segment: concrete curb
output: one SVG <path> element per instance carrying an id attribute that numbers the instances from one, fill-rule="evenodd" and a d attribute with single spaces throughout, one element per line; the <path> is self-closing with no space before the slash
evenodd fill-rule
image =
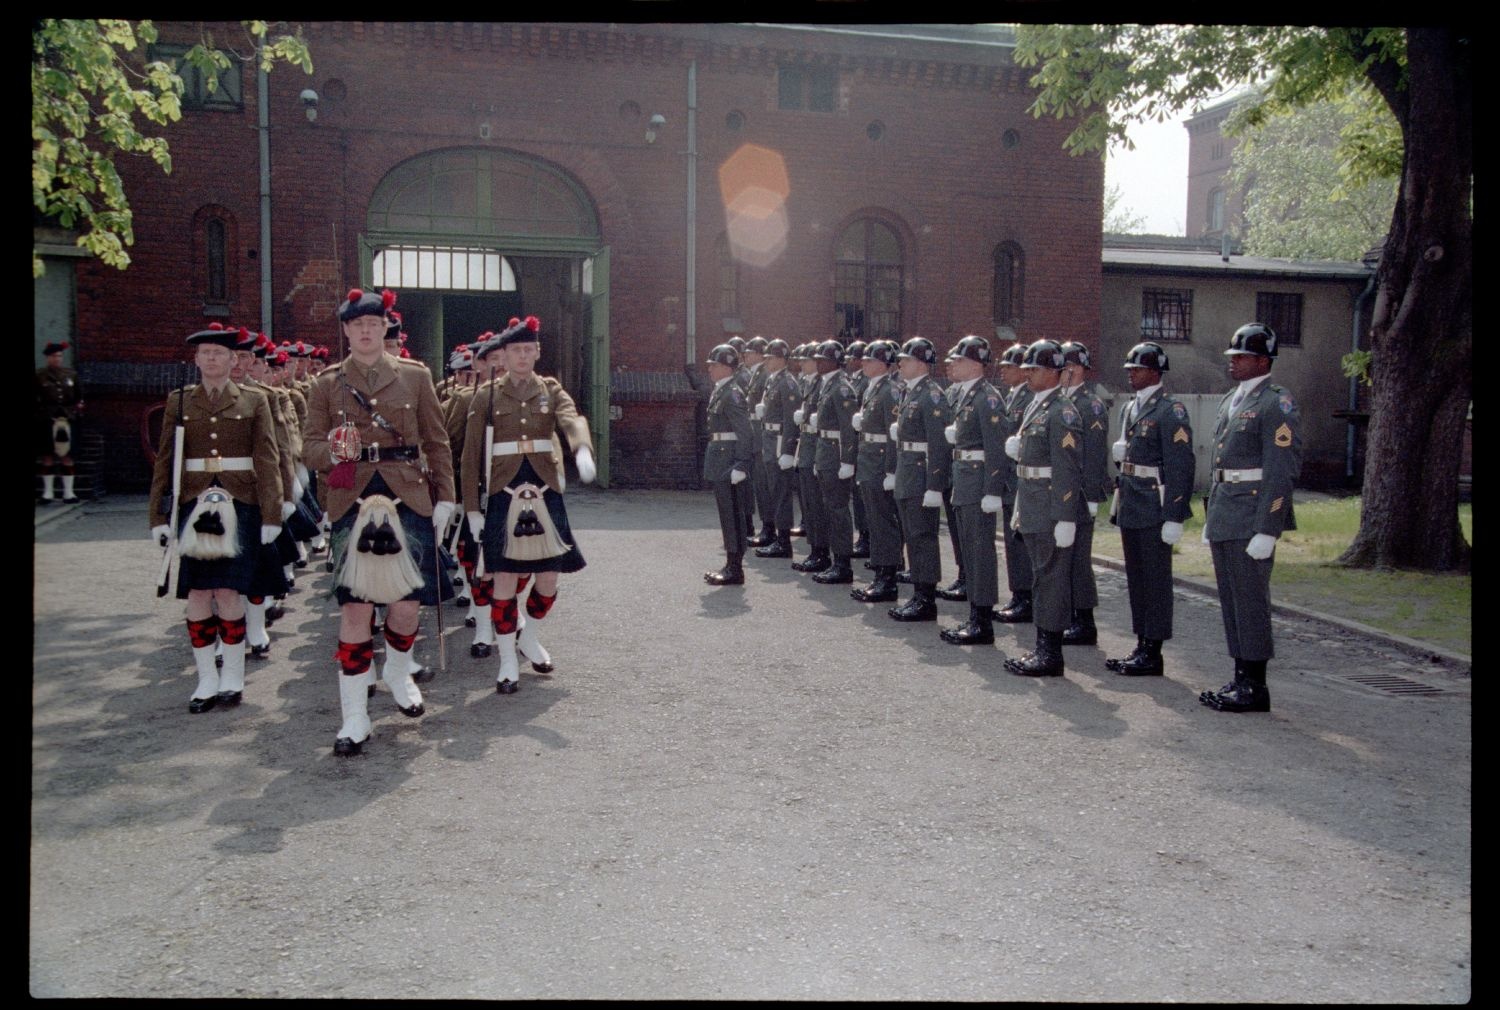
<path id="1" fill-rule="evenodd" d="M 1472 668 L 1472 657 L 1429 643 L 1392 633 L 1352 620 L 1297 606 L 1272 601 L 1272 612 L 1285 616 L 1302 618 L 1321 622 L 1416 653 L 1428 659 L 1439 659 L 1447 663 Z M 1174 575 L 1173 581 L 1177 587 L 1219 599 L 1217 585 L 1200 579 Z M 1098 555 L 1091 555 L 1092 564 L 1124 573 L 1125 569 L 1123 561 Z"/>
<path id="2" fill-rule="evenodd" d="M 35 505 L 34 530 L 49 524 L 59 518 L 81 508 L 84 502 L 80 501 L 79 503 L 70 505 L 56 504 L 49 506 Z"/>

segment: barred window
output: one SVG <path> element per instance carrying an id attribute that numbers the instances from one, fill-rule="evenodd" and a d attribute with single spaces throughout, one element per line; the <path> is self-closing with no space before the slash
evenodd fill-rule
<path id="1" fill-rule="evenodd" d="M 1143 340 L 1186 342 L 1191 338 L 1192 308 L 1192 289 L 1144 289 L 1142 300 L 1141 336 Z"/>
<path id="2" fill-rule="evenodd" d="M 148 60 L 168 63 L 184 82 L 182 109 L 239 110 L 243 108 L 243 79 L 241 62 L 231 53 L 219 51 L 230 60 L 229 66 L 218 73 L 215 88 L 211 91 L 203 74 L 195 67 L 182 59 L 191 47 L 184 45 L 161 44 L 148 47 Z"/>
<path id="3" fill-rule="evenodd" d="M 1024 255 L 1019 245 L 1013 242 L 1007 242 L 996 246 L 993 254 L 994 262 L 992 296 L 993 322 L 998 326 L 1016 327 L 1024 316 L 1023 304 L 1024 286 Z"/>
<path id="4" fill-rule="evenodd" d="M 1256 320 L 1268 326 L 1276 333 L 1279 346 L 1301 346 L 1300 328 L 1302 313 L 1303 294 L 1297 293 L 1258 292 L 1256 298 Z"/>
<path id="5" fill-rule="evenodd" d="M 822 112 L 834 112 L 837 106 L 837 70 L 830 67 L 806 67 L 784 66 L 778 68 L 778 107 L 782 109 Z"/>
<path id="6" fill-rule="evenodd" d="M 876 219 L 866 218 L 854 222 L 839 238 L 835 246 L 835 325 L 838 339 L 845 342 L 886 338 L 899 341 L 901 332 L 901 298 L 903 278 L 903 255 L 900 240 L 892 227 Z"/>
<path id="7" fill-rule="evenodd" d="M 391 245 L 377 249 L 372 257 L 371 272 L 373 286 L 382 287 L 467 291 L 511 292 L 518 290 L 515 275 L 509 260 L 492 249 L 420 245 L 410 246 Z"/>

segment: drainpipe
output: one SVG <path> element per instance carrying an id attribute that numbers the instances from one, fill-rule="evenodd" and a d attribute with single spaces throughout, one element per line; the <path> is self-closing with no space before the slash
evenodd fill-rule
<path id="1" fill-rule="evenodd" d="M 688 69 L 687 108 L 687 146 L 686 255 L 687 259 L 686 282 L 686 307 L 685 344 L 686 364 L 691 367 L 697 360 L 696 345 L 696 176 L 697 162 L 696 125 L 696 60 L 692 60 Z"/>
<path id="2" fill-rule="evenodd" d="M 270 173 L 268 76 L 262 64 L 264 42 L 257 50 L 257 74 L 260 204 L 261 331 L 274 337 L 272 321 L 273 316 L 272 295 Z"/>
<path id="3" fill-rule="evenodd" d="M 1355 471 L 1356 421 L 1352 414 L 1357 408 L 1359 378 L 1350 377 L 1348 387 L 1348 409 L 1350 413 L 1346 434 L 1346 480 L 1352 481 Z M 1351 352 L 1358 351 L 1360 338 L 1363 307 L 1373 293 L 1378 271 L 1372 271 L 1365 288 L 1357 297 L 1354 309 L 1351 339 Z"/>

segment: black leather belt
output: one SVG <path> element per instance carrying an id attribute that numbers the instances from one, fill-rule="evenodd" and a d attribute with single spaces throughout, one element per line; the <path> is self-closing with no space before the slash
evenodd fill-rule
<path id="1" fill-rule="evenodd" d="M 359 460 L 364 462 L 397 461 L 416 461 L 419 457 L 420 449 L 416 446 L 398 446 L 392 447 L 368 446 L 361 450 Z"/>

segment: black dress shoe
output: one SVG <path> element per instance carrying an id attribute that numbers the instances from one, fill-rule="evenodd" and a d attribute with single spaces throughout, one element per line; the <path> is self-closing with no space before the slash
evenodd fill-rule
<path id="1" fill-rule="evenodd" d="M 334 563 L 331 559 L 325 562 L 324 567 L 326 572 L 331 573 L 334 571 Z"/>
<path id="2" fill-rule="evenodd" d="M 805 573 L 814 573 L 823 571 L 832 566 L 832 560 L 826 549 L 812 552 L 802 561 L 793 563 L 790 567 L 794 570 Z"/>
<path id="3" fill-rule="evenodd" d="M 847 558 L 839 558 L 828 568 L 812 576 L 813 581 L 822 584 L 851 584 L 854 578 L 852 569 Z"/>
<path id="4" fill-rule="evenodd" d="M 419 703 L 406 707 L 400 707 L 398 704 L 398 711 L 405 716 L 409 718 L 418 718 L 424 714 L 425 708 L 423 704 Z"/>
<path id="5" fill-rule="evenodd" d="M 78 504 L 81 500 L 77 497 L 67 497 L 62 500 L 64 504 Z"/>
<path id="6" fill-rule="evenodd" d="M 708 584 L 717 586 L 732 585 L 742 585 L 744 581 L 743 568 L 738 558 L 731 558 L 721 570 L 704 574 L 704 579 Z"/>
<path id="7" fill-rule="evenodd" d="M 350 756 L 357 755 L 361 753 L 364 741 L 356 742 L 348 738 L 341 737 L 336 739 L 334 747 L 334 754 L 337 756 Z"/>
<path id="8" fill-rule="evenodd" d="M 293 561 L 292 565 L 294 569 L 304 569 L 308 567 L 308 560 L 298 559 Z"/>
<path id="9" fill-rule="evenodd" d="M 966 584 L 965 578 L 961 575 L 949 585 L 936 589 L 936 596 L 945 600 L 961 602 L 967 601 Z"/>
<path id="10" fill-rule="evenodd" d="M 971 605 L 969 621 L 962 626 L 941 630 L 940 637 L 947 643 L 960 645 L 982 645 L 993 644 L 994 636 L 989 607 L 982 608 Z"/>
<path id="11" fill-rule="evenodd" d="M 1123 659 L 1106 660 L 1106 667 L 1120 675 L 1135 676 L 1164 676 L 1164 666 L 1161 654 L 1161 642 L 1142 638 L 1135 651 Z"/>
<path id="12" fill-rule="evenodd" d="M 492 648 L 489 644 L 483 643 L 472 643 L 470 649 L 470 655 L 474 658 L 486 658 L 490 656 L 492 652 Z"/>
<path id="13" fill-rule="evenodd" d="M 516 693 L 519 689 L 519 681 L 497 681 L 496 686 L 497 693 L 502 694 L 511 694 Z"/>
<path id="14" fill-rule="evenodd" d="M 457 607 L 468 607 L 471 602 L 469 597 L 460 595 L 454 598 L 451 603 Z"/>
<path id="15" fill-rule="evenodd" d="M 776 538 L 775 531 L 764 525 L 759 533 L 747 538 L 747 545 L 751 547 L 764 547 L 773 543 Z"/>
<path id="16" fill-rule="evenodd" d="M 1145 647 L 1143 636 L 1138 636 L 1137 643 L 1134 649 L 1124 658 L 1105 658 L 1105 668 L 1113 672 L 1120 672 L 1123 666 L 1128 663 L 1139 662 Z"/>
<path id="17" fill-rule="evenodd" d="M 217 695 L 204 698 L 196 698 L 190 699 L 189 710 L 190 714 L 200 714 L 208 711 L 212 709 L 217 705 L 219 699 Z"/>
<path id="18" fill-rule="evenodd" d="M 1073 620 L 1071 624 L 1062 634 L 1062 645 L 1092 645 L 1097 644 L 1097 631 L 1093 616 L 1092 609 L 1074 609 L 1073 614 Z"/>
<path id="19" fill-rule="evenodd" d="M 265 615 L 265 619 L 268 625 L 273 622 L 280 619 L 285 616 L 285 608 L 279 605 L 274 605 L 267 608 Z"/>
<path id="20" fill-rule="evenodd" d="M 995 612 L 993 619 L 1002 623 L 1030 623 L 1033 619 L 1033 610 L 1031 598 L 1027 597 L 1015 597 L 1003 608 Z"/>
<path id="21" fill-rule="evenodd" d="M 1248 712 L 1269 712 L 1269 693 L 1265 686 L 1241 680 L 1216 693 L 1205 692 L 1200 698 L 1202 703 L 1218 711 L 1241 713 Z"/>
<path id="22" fill-rule="evenodd" d="M 367 699 L 375 697 L 377 690 L 375 683 L 367 684 Z"/>
<path id="23" fill-rule="evenodd" d="M 753 553 L 760 558 L 788 558 L 794 555 L 788 539 L 782 538 L 776 540 L 764 547 L 756 548 Z"/>
<path id="24" fill-rule="evenodd" d="M 850 596 L 857 601 L 866 603 L 891 602 L 898 600 L 898 586 L 893 568 L 876 569 L 877 577 L 869 586 L 851 591 Z"/>
<path id="25" fill-rule="evenodd" d="M 223 664 L 223 658 L 222 654 L 214 656 L 214 660 L 216 668 L 222 668 Z"/>
<path id="26" fill-rule="evenodd" d="M 858 559 L 868 558 L 870 555 L 868 536 L 862 535 L 854 542 L 850 557 Z"/>
<path id="27" fill-rule="evenodd" d="M 911 574 L 909 570 L 902 570 L 897 572 L 896 577 L 898 584 L 912 584 Z"/>
<path id="28" fill-rule="evenodd" d="M 263 645 L 251 645 L 248 650 L 248 655 L 253 658 L 260 659 L 268 659 L 271 648 L 271 644 L 269 641 Z"/>
<path id="29" fill-rule="evenodd" d="M 544 674 L 554 672 L 555 666 L 551 661 L 546 662 L 531 662 L 532 669 L 536 672 Z"/>
<path id="30" fill-rule="evenodd" d="M 1007 659 L 1004 664 L 1012 673 L 1025 676 L 1061 676 L 1065 670 L 1061 648 L 1061 632 L 1050 632 L 1037 629 L 1036 650 L 1018 659 Z"/>
<path id="31" fill-rule="evenodd" d="M 236 706 L 240 704 L 242 700 L 242 691 L 230 691 L 228 692 L 220 692 L 216 697 L 217 703 L 222 706 L 229 707 Z"/>
<path id="32" fill-rule="evenodd" d="M 429 683 L 435 679 L 436 673 L 432 669 L 424 667 L 420 667 L 410 675 L 413 681 L 420 684 L 425 683 Z"/>
<path id="33" fill-rule="evenodd" d="M 477 627 L 477 619 L 471 616 L 466 616 L 464 619 L 464 627 L 473 628 Z"/>
<path id="34" fill-rule="evenodd" d="M 888 616 L 895 620 L 905 622 L 916 622 L 937 621 L 937 607 L 930 589 L 925 590 L 919 586 L 911 598 L 904 605 L 888 610 Z"/>

